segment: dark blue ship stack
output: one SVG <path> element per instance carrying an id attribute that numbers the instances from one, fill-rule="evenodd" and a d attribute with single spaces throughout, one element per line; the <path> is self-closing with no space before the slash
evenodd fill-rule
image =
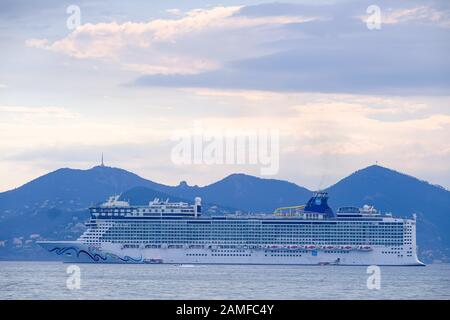
<path id="1" fill-rule="evenodd" d="M 333 211 L 329 206 L 327 200 L 328 202 L 328 194 L 325 192 L 315 192 L 314 194 L 309 200 L 306 205 L 304 209 L 304 211 L 319 213 L 322 213 L 326 215 L 331 218 L 332 218 L 336 217 Z"/>

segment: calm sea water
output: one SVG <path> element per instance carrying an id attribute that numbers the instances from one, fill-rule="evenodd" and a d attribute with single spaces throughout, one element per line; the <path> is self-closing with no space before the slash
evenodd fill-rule
<path id="1" fill-rule="evenodd" d="M 381 290 L 368 290 L 367 285 L 368 275 L 365 267 L 325 266 L 250 266 L 184 265 L 180 266 L 170 265 L 114 265 L 80 264 L 81 278 L 80 289 L 71 290 L 67 288 L 66 282 L 69 276 L 65 271 L 69 265 L 58 262 L 0 262 L 0 299 L 450 299 L 450 265 L 444 264 L 430 265 L 426 267 L 381 267 Z"/>

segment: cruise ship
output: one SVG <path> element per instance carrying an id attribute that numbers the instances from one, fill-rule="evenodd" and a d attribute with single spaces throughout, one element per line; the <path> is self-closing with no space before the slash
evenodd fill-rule
<path id="1" fill-rule="evenodd" d="M 372 206 L 356 207 L 342 207 L 335 212 L 328 206 L 328 195 L 324 192 L 315 192 L 306 205 L 278 208 L 271 214 L 256 214 L 202 215 L 201 199 L 197 197 L 192 204 L 155 199 L 146 206 L 136 206 L 120 200 L 118 196 L 112 197 L 105 203 L 90 208 L 91 217 L 87 224 L 87 230 L 75 241 L 42 241 L 38 243 L 49 252 L 55 254 L 66 262 L 174 264 L 245 264 L 308 265 L 380 265 L 413 266 L 424 265 L 418 259 L 416 251 L 416 219 L 415 215 L 410 219 L 395 217 L 390 214 L 382 214 Z"/>

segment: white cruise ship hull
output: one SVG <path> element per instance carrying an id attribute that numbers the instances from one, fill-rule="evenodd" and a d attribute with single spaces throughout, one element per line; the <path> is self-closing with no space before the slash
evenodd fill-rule
<path id="1" fill-rule="evenodd" d="M 264 265 L 359 265 L 414 266 L 424 266 L 418 259 L 416 255 L 410 256 L 394 247 L 376 246 L 372 247 L 370 251 L 354 250 L 339 251 L 329 250 L 301 250 L 256 248 L 258 249 L 240 248 L 227 249 L 221 248 L 131 248 L 123 248 L 121 244 L 103 243 L 99 248 L 76 241 L 71 242 L 57 241 L 44 241 L 38 243 L 48 251 L 55 254 L 65 262 L 76 263 L 121 263 L 164 264 L 241 264 Z"/>

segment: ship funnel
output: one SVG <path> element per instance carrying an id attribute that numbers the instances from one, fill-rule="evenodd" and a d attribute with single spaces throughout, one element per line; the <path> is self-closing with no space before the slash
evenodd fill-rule
<path id="1" fill-rule="evenodd" d="M 304 211 L 314 212 L 317 213 L 322 213 L 330 217 L 334 217 L 335 215 L 333 211 L 329 206 L 327 202 L 328 200 L 328 194 L 325 192 L 319 191 L 314 193 L 307 203 L 304 209 Z"/>

